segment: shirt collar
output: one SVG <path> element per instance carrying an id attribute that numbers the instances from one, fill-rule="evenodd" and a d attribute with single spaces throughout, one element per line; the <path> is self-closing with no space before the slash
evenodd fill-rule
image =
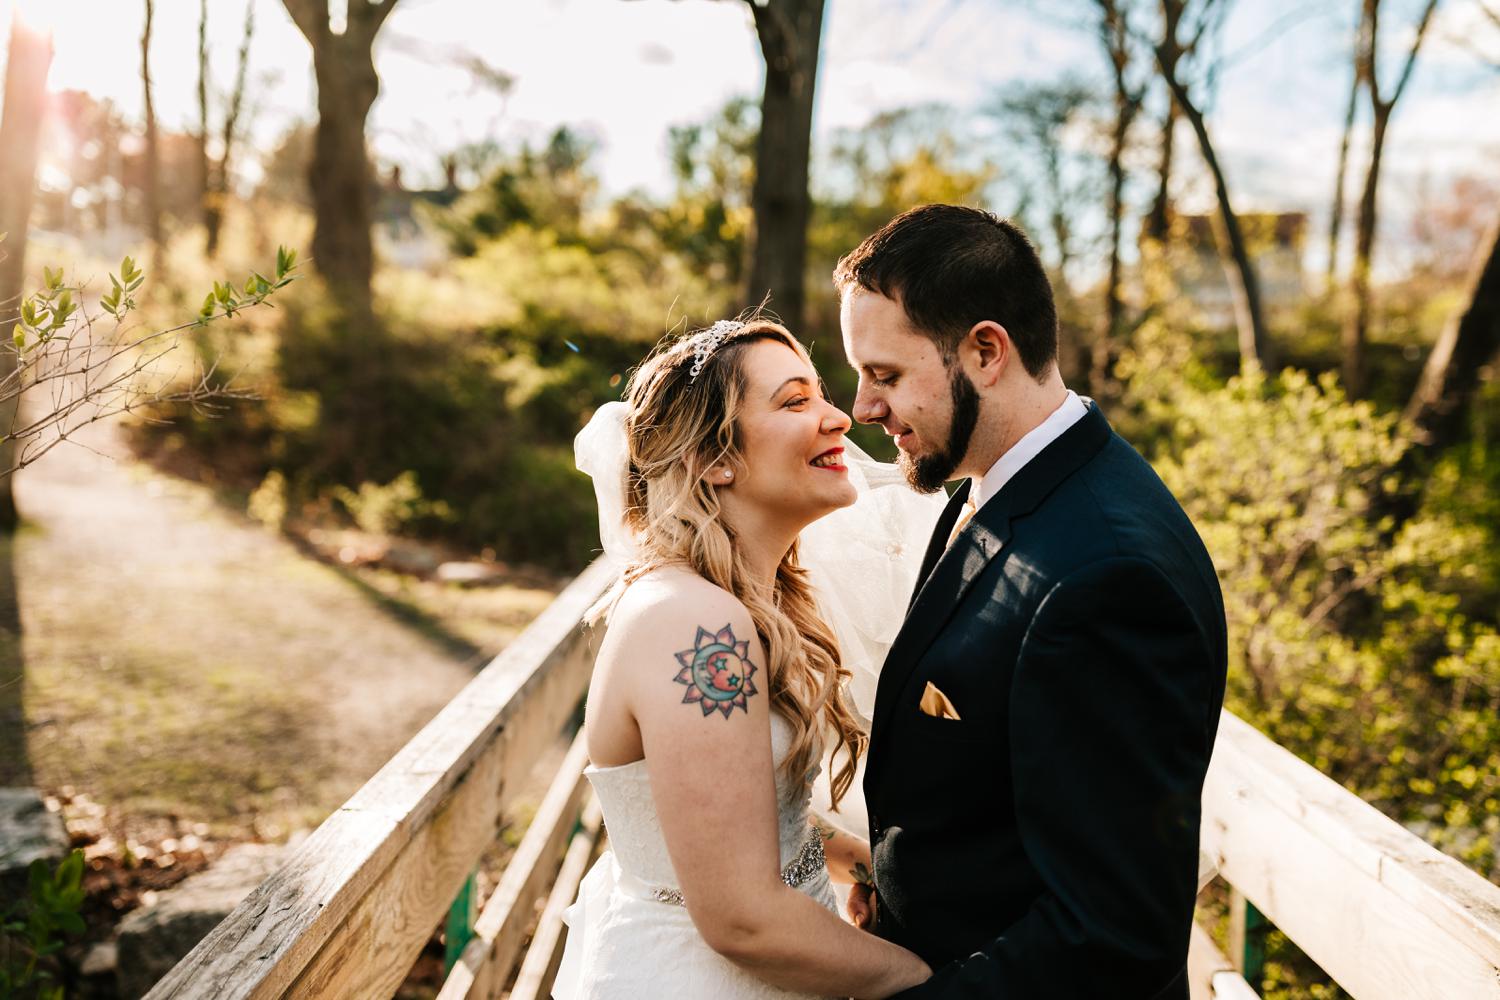
<path id="1" fill-rule="evenodd" d="M 978 508 L 995 495 L 1032 459 L 1080 419 L 1087 415 L 1088 407 L 1074 391 L 1069 390 L 1063 402 L 1040 424 L 1021 438 L 995 462 L 982 478 L 972 482 L 969 500 Z"/>

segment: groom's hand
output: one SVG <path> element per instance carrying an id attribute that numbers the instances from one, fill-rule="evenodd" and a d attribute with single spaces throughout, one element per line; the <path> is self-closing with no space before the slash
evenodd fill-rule
<path id="1" fill-rule="evenodd" d="M 855 927 L 873 931 L 877 902 L 876 892 L 873 886 L 865 883 L 855 883 L 851 887 L 846 906 L 847 913 Z"/>

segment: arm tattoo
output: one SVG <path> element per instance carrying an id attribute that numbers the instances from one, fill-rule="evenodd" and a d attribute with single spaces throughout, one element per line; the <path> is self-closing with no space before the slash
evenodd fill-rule
<path id="1" fill-rule="evenodd" d="M 854 882 L 872 889 L 875 888 L 875 884 L 872 873 L 863 863 L 856 862 L 850 872 Z"/>
<path id="2" fill-rule="evenodd" d="M 673 680 L 688 687 L 682 703 L 697 703 L 705 717 L 718 710 L 728 719 L 736 705 L 748 713 L 747 698 L 758 693 L 751 679 L 757 668 L 748 660 L 749 642 L 735 639 L 731 626 L 727 624 L 715 634 L 698 627 L 694 648 L 676 653 L 676 658 L 682 668 Z"/>

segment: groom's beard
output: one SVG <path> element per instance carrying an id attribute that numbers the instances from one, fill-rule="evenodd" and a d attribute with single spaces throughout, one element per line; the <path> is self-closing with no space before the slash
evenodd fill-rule
<path id="1" fill-rule="evenodd" d="M 899 453 L 897 465 L 913 489 L 926 494 L 937 492 L 952 476 L 966 453 L 978 419 L 980 398 L 973 384 L 955 363 L 950 370 L 950 391 L 952 402 L 952 415 L 945 445 L 934 453 L 913 457 L 904 452 Z"/>

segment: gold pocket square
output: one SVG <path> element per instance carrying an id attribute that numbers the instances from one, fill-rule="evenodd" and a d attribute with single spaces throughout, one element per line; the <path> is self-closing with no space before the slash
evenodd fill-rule
<path id="1" fill-rule="evenodd" d="M 960 721 L 960 716 L 950 700 L 942 691 L 929 681 L 926 685 L 919 703 L 919 708 L 923 713 L 936 718 Z"/>

